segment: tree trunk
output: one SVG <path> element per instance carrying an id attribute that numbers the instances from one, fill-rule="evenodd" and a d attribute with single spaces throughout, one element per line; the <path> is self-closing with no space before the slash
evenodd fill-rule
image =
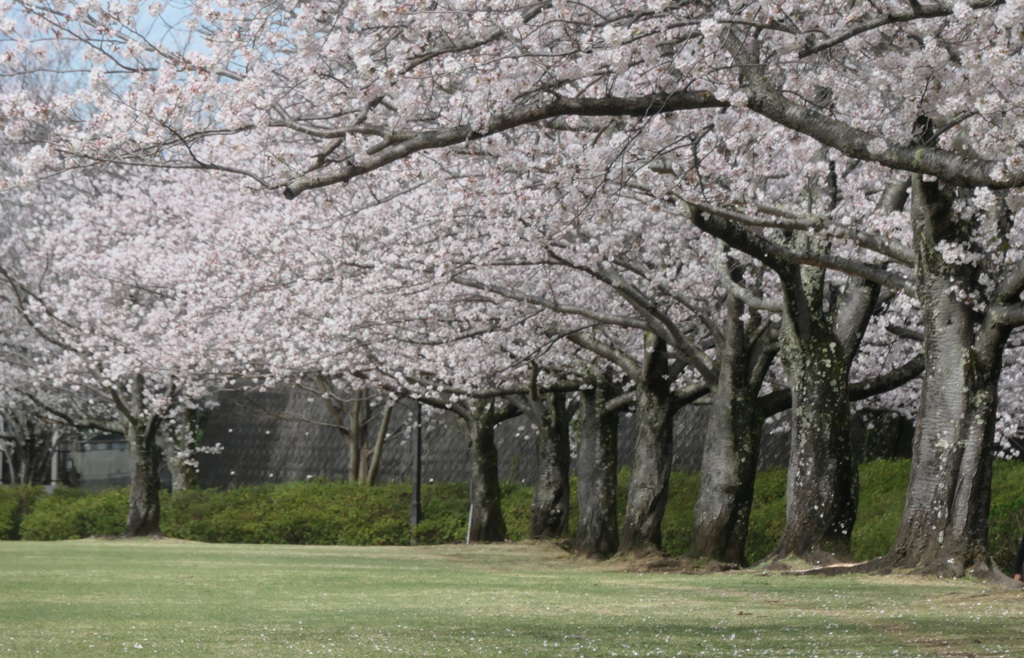
<path id="1" fill-rule="evenodd" d="M 894 568 L 915 568 L 923 572 L 959 576 L 973 568 L 992 569 L 987 545 L 993 444 L 998 383 L 1008 330 L 994 323 L 990 317 L 981 316 L 954 295 L 950 281 L 967 288 L 974 274 L 963 266 L 946 265 L 935 247 L 940 240 L 956 241 L 964 226 L 954 218 L 950 203 L 936 182 L 926 182 L 914 175 L 911 212 L 914 232 L 918 287 L 925 338 L 925 369 L 919 412 L 914 436 L 911 474 L 903 517 L 893 547 L 883 561 Z"/>
<path id="2" fill-rule="evenodd" d="M 176 493 L 192 489 L 197 486 L 198 476 L 195 468 L 191 464 L 177 456 L 178 448 L 174 446 L 169 449 L 164 449 L 165 462 L 171 475 L 172 487 L 172 491 Z M 180 449 L 188 450 L 193 446 L 187 445 Z"/>
<path id="3" fill-rule="evenodd" d="M 356 396 L 348 413 L 348 426 L 344 433 L 349 449 L 349 482 L 361 482 L 361 468 L 364 463 L 362 454 L 364 429 L 363 424 L 363 406 L 364 394 L 362 390 L 356 392 Z"/>
<path id="4" fill-rule="evenodd" d="M 30 482 L 30 466 L 32 453 L 26 450 L 24 455 L 19 464 L 18 471 L 17 484 L 23 486 L 34 483 L 34 480 Z M 42 482 L 41 478 L 37 481 Z"/>
<path id="5" fill-rule="evenodd" d="M 718 351 L 719 370 L 706 429 L 701 467 L 700 487 L 696 504 L 693 535 L 690 551 L 692 557 L 701 557 L 734 564 L 745 564 L 745 550 L 764 415 L 757 399 L 758 392 L 774 352 L 774 348 L 763 349 L 762 341 L 769 340 L 764 333 L 752 346 L 745 335 L 743 323 L 739 319 L 745 306 L 730 295 L 727 304 L 728 313 L 722 342 Z"/>
<path id="6" fill-rule="evenodd" d="M 936 282 L 940 288 L 922 311 L 925 316 L 925 346 L 926 368 L 913 444 L 912 468 L 901 525 L 887 559 L 894 568 L 916 568 L 945 575 L 960 576 L 969 568 L 980 564 L 988 567 L 987 538 L 990 497 L 991 449 L 994 430 L 998 360 L 1002 355 L 980 355 L 973 353 L 972 312 L 949 294 L 947 282 Z"/>
<path id="7" fill-rule="evenodd" d="M 849 386 L 850 369 L 878 298 L 879 287 L 851 276 L 847 281 L 845 290 L 828 305 L 824 270 L 815 266 L 786 266 L 778 269 L 783 286 L 784 313 L 783 320 L 782 362 L 791 391 L 792 410 L 790 456 L 788 465 L 786 523 L 773 556 L 780 559 L 791 555 L 815 561 L 825 556 L 848 555 L 857 510 L 859 483 L 851 442 L 851 416 Z"/>
<path id="8" fill-rule="evenodd" d="M 156 417 L 143 420 L 133 419 L 125 423 L 125 434 L 129 449 L 130 468 L 129 511 L 125 536 L 130 537 L 160 534 L 160 502 L 159 498 L 160 486 L 159 472 L 160 450 L 156 440 L 157 425 L 159 421 Z"/>
<path id="9" fill-rule="evenodd" d="M 375 485 L 379 470 L 380 462 L 384 444 L 388 436 L 388 432 L 391 418 L 394 406 L 394 402 L 388 400 L 385 404 L 385 408 L 382 415 L 367 474 L 366 480 L 366 484 L 370 486 Z"/>
<path id="10" fill-rule="evenodd" d="M 778 558 L 794 555 L 805 558 L 814 558 L 824 554 L 848 555 L 851 535 L 856 516 L 858 484 L 856 464 L 853 459 L 850 432 L 849 368 L 838 340 L 829 330 L 815 337 L 795 337 L 790 327 L 783 352 L 785 368 L 792 394 L 792 433 L 787 480 L 786 524 L 774 554 Z"/>
<path id="11" fill-rule="evenodd" d="M 506 417 L 501 411 L 497 410 L 493 401 L 471 403 L 472 417 L 468 422 L 470 435 L 469 458 L 471 497 L 471 518 L 468 536 L 471 542 L 495 542 L 504 541 L 507 533 L 502 511 L 498 467 L 498 455 L 495 442 L 495 425 Z"/>
<path id="12" fill-rule="evenodd" d="M 10 484 L 14 485 L 18 483 L 14 469 L 13 456 L 11 452 L 3 448 L 2 454 L 6 457 L 5 462 L 8 469 L 10 480 Z M 2 472 L 3 464 L 0 464 L 0 482 L 2 482 Z"/>
<path id="13" fill-rule="evenodd" d="M 606 404 L 612 394 L 612 389 L 606 379 L 597 381 L 593 389 L 581 391 L 581 399 L 576 469 L 579 518 L 577 533 L 574 542 L 574 552 L 593 558 L 607 558 L 618 550 L 619 539 L 617 511 L 617 491 L 618 413 L 606 410 Z"/>
<path id="14" fill-rule="evenodd" d="M 361 482 L 360 474 L 362 439 L 364 429 L 362 415 L 364 394 L 364 390 L 357 390 L 354 399 L 346 400 L 330 378 L 323 374 L 313 377 L 314 384 L 322 395 L 326 407 L 333 420 L 335 427 L 345 442 L 348 452 L 348 482 Z"/>
<path id="15" fill-rule="evenodd" d="M 194 458 L 196 443 L 197 420 L 195 410 L 185 408 L 178 417 L 178 425 L 166 431 L 159 433 L 157 440 L 171 476 L 173 492 L 187 491 L 197 486 L 198 476 Z"/>
<path id="16" fill-rule="evenodd" d="M 710 213 L 690 212 L 694 224 L 767 264 L 778 274 L 783 288 L 784 316 L 787 327 L 782 359 L 790 381 L 794 417 L 787 497 L 787 526 L 775 555 L 803 554 L 823 550 L 846 550 L 856 508 L 856 476 L 849 437 L 849 369 L 876 298 L 877 288 L 852 279 L 847 284 L 847 293 L 834 309 L 827 302 L 823 269 L 797 265 L 771 254 L 764 237 L 744 230 Z M 812 206 L 822 200 L 830 210 L 838 198 L 833 164 L 827 186 L 807 191 Z M 800 232 L 791 236 L 800 250 L 829 248 Z"/>
<path id="17" fill-rule="evenodd" d="M 645 356 L 642 374 L 636 384 L 636 400 L 637 434 L 634 460 L 619 551 L 624 554 L 641 555 L 660 551 L 662 544 L 661 524 L 668 496 L 672 457 L 672 421 L 677 406 L 671 395 L 668 377 L 669 372 L 666 343 L 652 334 L 646 334 L 645 339 Z"/>
<path id="18" fill-rule="evenodd" d="M 569 437 L 569 415 L 566 405 L 566 399 L 564 393 L 547 393 L 540 401 L 543 411 L 534 421 L 538 428 L 537 453 L 538 477 L 534 487 L 530 533 L 531 538 L 561 538 L 568 532 L 570 495 L 569 476 L 570 460 Z"/>

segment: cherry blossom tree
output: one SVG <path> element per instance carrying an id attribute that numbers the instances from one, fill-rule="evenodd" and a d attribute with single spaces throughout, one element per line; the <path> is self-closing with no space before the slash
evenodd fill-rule
<path id="1" fill-rule="evenodd" d="M 9 377 L 4 396 L 3 408 L 0 412 L 0 450 L 4 463 L 0 465 L 0 478 L 6 470 L 10 482 L 14 484 L 27 485 L 52 483 L 52 465 L 59 445 L 65 441 L 73 429 L 55 419 L 42 408 L 23 396 L 18 395 L 15 383 L 19 368 L 6 368 Z"/>
<path id="2" fill-rule="evenodd" d="M 164 390 L 168 397 L 147 400 L 146 377 L 137 366 L 122 375 L 110 370 L 129 366 L 124 354 L 112 354 L 113 359 L 99 350 L 91 350 L 88 344 L 95 334 L 89 331 L 89 320 L 79 324 L 71 317 L 75 311 L 61 305 L 65 299 L 84 306 L 83 311 L 92 311 L 92 322 L 112 320 L 109 316 L 102 318 L 95 298 L 91 306 L 80 296 L 72 301 L 75 292 L 81 291 L 77 280 L 60 271 L 53 261 L 55 254 L 46 252 L 38 241 L 19 241 L 21 246 L 30 249 L 13 259 L 26 268 L 21 273 L 14 270 L 9 260 L 1 270 L 4 282 L 3 301 L 17 312 L 24 328 L 23 333 L 30 334 L 34 340 L 16 349 L 26 350 L 32 359 L 24 364 L 28 366 L 14 383 L 19 394 L 70 424 L 109 431 L 124 431 L 131 455 L 131 483 L 128 535 L 159 533 L 158 474 L 159 451 L 154 440 L 167 400 L 174 390 Z M 49 405 L 39 389 L 48 384 L 54 388 L 67 388 L 74 392 L 94 385 L 100 395 L 110 404 L 108 412 L 86 419 L 75 417 L 70 411 Z M 66 284 L 79 290 L 55 290 Z M 111 417 L 115 413 L 121 416 L 123 424 Z"/>
<path id="3" fill-rule="evenodd" d="M 527 265 L 550 267 L 552 273 L 500 284 L 501 275 L 486 271 L 487 248 L 473 258 L 472 275 L 458 274 L 457 283 L 551 311 L 625 329 L 650 332 L 675 350 L 672 360 L 689 365 L 704 378 L 694 391 L 715 390 L 705 457 L 694 550 L 698 555 L 742 563 L 744 540 L 758 446 L 764 416 L 783 409 L 778 393 L 758 401 L 760 387 L 777 347 L 776 333 L 756 308 L 782 310 L 781 303 L 760 301 L 741 285 L 743 265 L 722 255 L 722 279 L 730 282 L 730 301 L 722 306 L 722 291 L 696 292 L 719 278 L 709 274 L 710 251 L 692 247 L 701 241 L 687 218 L 665 213 L 656 197 L 644 196 L 650 190 L 644 176 L 609 168 L 600 160 L 590 169 L 577 164 L 579 158 L 563 144 L 566 155 L 530 150 L 516 166 L 516 155 L 501 159 L 502 166 L 514 168 L 515 182 L 492 176 L 473 192 L 471 204 L 496 218 L 487 232 L 488 249 L 500 242 L 497 259 L 489 268 L 515 265 L 519 274 Z M 856 504 L 855 483 L 848 432 L 849 400 L 846 393 L 830 406 L 843 410 L 848 422 L 824 422 L 797 400 L 802 422 L 794 437 L 794 463 L 808 471 L 808 463 L 845 464 L 845 474 L 794 477 L 799 486 L 813 492 L 792 516 L 794 531 L 807 548 L 779 549 L 785 554 L 810 552 L 829 527 L 835 542 L 848 544 Z M 871 314 L 875 292 L 859 295 L 857 286 L 849 286 L 850 300 L 857 300 L 855 313 L 838 312 L 843 303 L 826 310 L 824 270 L 818 270 L 818 312 L 821 325 L 835 321 L 849 337 L 834 337 L 844 345 L 837 386 L 845 389 L 859 336 Z M 625 372 L 641 373 L 643 368 L 623 357 L 629 348 L 610 346 L 580 333 L 566 332 L 569 339 L 617 362 Z M 913 365 L 872 383 L 860 382 L 854 395 L 860 397 L 896 385 L 919 371 Z M 683 317 L 707 325 L 707 337 L 694 341 L 676 315 L 685 308 Z M 829 514 L 820 512 L 821 491 L 835 488 L 846 503 L 827 506 Z M 832 443 L 807 439 L 812 429 L 837 426 Z M 630 149 L 618 151 L 621 160 L 652 160 L 653 154 L 634 155 L 636 145 L 646 141 L 641 135 Z M 519 228 L 509 238 L 500 238 L 508 222 L 534 233 L 527 247 Z M 554 292 L 551 280 L 564 282 L 566 291 L 586 290 L 580 300 Z M 804 445 L 809 449 L 835 452 L 814 460 L 796 450 Z M 640 490 L 661 490 L 653 478 L 634 480 Z M 816 385 L 804 388 L 821 396 L 834 388 Z M 653 529 L 639 550 L 657 546 Z M 657 513 L 637 524 L 657 528 Z M 785 280 L 801 281 L 775 261 Z M 637 464 L 664 464 L 660 459 L 642 457 Z M 804 527 L 807 517 L 823 529 L 811 531 Z M 482 201 L 490 195 L 500 199 L 492 209 Z M 803 286 L 790 289 L 790 297 L 802 298 Z M 630 182 L 626 192 L 615 182 L 619 176 Z M 516 189 L 513 202 L 503 195 L 510 187 Z M 697 267 L 685 271 L 680 263 L 687 260 Z M 806 357 L 809 363 L 824 364 L 820 357 Z M 688 165 L 699 171 L 702 162 L 696 159 Z M 652 422 L 651 427 L 665 427 L 668 423 Z M 719 320 L 718 308 L 728 313 Z"/>
<path id="4" fill-rule="evenodd" d="M 18 379 L 8 383 L 19 394 L 68 424 L 123 433 L 128 441 L 131 464 L 130 506 L 127 535 L 159 533 L 159 432 L 190 434 L 187 421 L 178 420 L 204 403 L 234 345 L 224 331 L 226 315 L 217 311 L 232 297 L 229 287 L 215 292 L 218 245 L 234 244 L 230 210 L 248 214 L 231 194 L 218 197 L 226 203 L 218 206 L 212 180 L 202 175 L 212 214 L 225 213 L 215 220 L 186 209 L 196 174 L 166 178 L 124 176 L 121 172 L 111 171 L 66 176 L 19 190 L 18 219 L 5 243 L 1 267 L 4 313 L 16 319 L 20 340 L 9 349 L 26 354 Z M 48 391 L 62 390 L 87 400 L 84 410 L 54 401 Z M 250 269 L 244 275 L 251 278 L 258 273 Z"/>
<path id="5" fill-rule="evenodd" d="M 459 217 L 457 226 L 440 216 L 437 226 L 469 227 L 471 235 L 461 234 L 444 267 L 453 272 L 452 281 L 465 288 L 492 295 L 503 304 L 531 307 L 551 318 L 539 335 L 560 336 L 615 364 L 633 380 L 640 431 L 622 548 L 632 553 L 660 548 L 660 523 L 666 496 L 671 453 L 671 422 L 678 405 L 707 391 L 704 382 L 687 385 L 684 364 L 711 370 L 699 357 L 700 321 L 673 299 L 665 272 L 640 273 L 635 281 L 628 280 L 644 268 L 675 267 L 675 259 L 666 266 L 658 254 L 672 252 L 662 243 L 675 227 L 664 226 L 663 232 L 642 228 L 642 219 L 626 218 L 627 207 L 588 200 L 601 209 L 593 220 L 572 209 L 587 202 L 594 185 L 578 179 L 578 185 L 553 188 L 536 182 L 538 168 L 565 166 L 565 154 L 550 156 L 546 161 L 501 159 L 493 163 L 482 153 L 483 165 L 463 173 L 452 196 L 435 190 L 424 207 L 414 208 L 416 217 L 429 217 L 439 207 L 442 215 Z M 641 243 L 657 265 L 630 264 L 631 259 L 641 259 L 623 245 Z M 489 188 L 504 190 L 513 184 L 520 190 L 514 199 L 486 192 Z M 600 227 L 613 227 L 618 219 L 615 236 L 600 234 Z M 681 311 L 694 327 L 688 328 L 673 315 Z M 674 236 L 671 244 L 685 243 L 686 237 Z M 412 207 L 412 200 L 402 197 L 401 204 Z"/>
<path id="6" fill-rule="evenodd" d="M 989 472 L 1003 347 L 1020 318 L 1021 281 L 1013 226 L 1024 176 L 1019 144 L 1019 7 L 975 2 L 826 4 L 802 2 L 692 5 L 655 0 L 601 5 L 562 2 L 500 6 L 463 2 L 435 4 L 197 2 L 183 26 L 196 40 L 181 48 L 145 34 L 129 4 L 18 2 L 26 26 L 89 45 L 89 89 L 45 105 L 9 100 L 1 106 L 11 133 L 25 130 L 37 116 L 61 115 L 71 120 L 25 163 L 35 175 L 71 164 L 105 162 L 229 170 L 292 198 L 319 187 L 333 189 L 385 167 L 390 174 L 430 169 L 433 148 L 464 152 L 472 143 L 516 127 L 538 125 L 574 130 L 582 117 L 613 117 L 622 136 L 641 134 L 669 145 L 710 128 L 726 153 L 744 152 L 743 166 L 716 167 L 717 177 L 683 169 L 652 190 L 657 198 L 759 212 L 788 195 L 792 201 L 808 189 L 791 174 L 809 162 L 847 166 L 860 185 L 849 184 L 828 213 L 840 225 L 875 216 L 876 195 L 901 171 L 910 175 L 910 211 L 880 217 L 883 236 L 909 227 L 913 243 L 913 290 L 921 306 L 926 365 L 912 479 L 901 533 L 887 564 L 959 572 L 988 562 L 985 546 Z M 804 252 L 802 261 L 863 275 L 864 265 Z M 875 266 L 870 281 L 894 279 Z M 657 170 L 664 163 L 654 160 L 638 170 Z M 21 28 L 11 20 L 0 27 L 9 33 Z"/>

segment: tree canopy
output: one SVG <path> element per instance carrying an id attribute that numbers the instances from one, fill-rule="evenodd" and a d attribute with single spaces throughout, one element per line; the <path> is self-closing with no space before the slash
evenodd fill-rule
<path id="1" fill-rule="evenodd" d="M 1024 321 L 1024 255 L 1019 216 L 1024 209 L 1022 9 L 1015 3 L 957 2 L 559 2 L 192 2 L 185 4 L 5 2 L 0 121 L 19 163 L 4 185 L 18 226 L 5 253 L 6 305 L 14 335 L 28 337 L 59 376 L 26 364 L 27 380 L 72 387 L 70 359 L 83 359 L 89 383 L 111 396 L 127 385 L 162 419 L 172 391 L 242 377 L 264 381 L 317 373 L 451 406 L 466 403 L 480 469 L 488 468 L 487 426 L 503 416 L 494 400 L 579 391 L 583 402 L 633 405 L 640 429 L 621 550 L 640 552 L 659 549 L 673 415 L 702 396 L 711 404 L 693 553 L 726 561 L 741 557 L 759 439 L 766 416 L 792 407 L 787 526 L 776 557 L 838 555 L 848 549 L 858 488 L 849 440 L 851 405 L 873 394 L 916 416 L 913 472 L 899 539 L 878 568 L 909 567 L 954 574 L 991 567 L 985 543 L 993 446 L 1016 431 L 1017 379 L 1014 332 Z M 501 536 L 500 513 L 480 537 Z M 499 499 L 482 484 L 480 504 Z"/>

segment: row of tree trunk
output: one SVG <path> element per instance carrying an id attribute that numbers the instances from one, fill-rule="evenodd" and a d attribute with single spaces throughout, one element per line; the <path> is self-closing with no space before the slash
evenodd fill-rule
<path id="1" fill-rule="evenodd" d="M 780 349 L 789 387 L 787 402 L 780 404 L 779 395 L 757 398 L 770 352 L 759 340 L 765 335 L 730 321 L 723 332 L 718 380 L 713 388 L 691 552 L 695 556 L 743 564 L 759 441 L 765 417 L 783 405 L 793 407 L 785 530 L 772 557 L 847 557 L 857 509 L 858 479 L 850 441 L 851 399 L 850 367 L 879 296 L 879 286 L 852 277 L 840 299 L 826 299 L 823 268 L 768 261 L 784 283 Z M 950 195 L 937 183 L 912 177 L 911 214 L 915 227 L 916 277 L 924 330 L 923 387 L 913 447 L 913 464 L 901 526 L 891 551 L 868 569 L 906 568 L 957 576 L 969 571 L 989 574 L 993 568 L 987 550 L 992 455 L 997 389 L 1003 354 L 1012 326 L 997 310 L 980 312 L 955 294 L 951 281 L 970 290 L 972 271 L 945 263 L 936 245 L 954 230 Z M 624 524 L 620 533 L 615 520 L 616 445 L 615 413 L 607 411 L 608 383 L 597 380 L 581 396 L 578 464 L 580 521 L 575 548 L 585 555 L 606 556 L 617 551 L 636 555 L 659 550 L 671 459 L 671 421 L 678 407 L 666 384 L 669 358 L 663 342 L 650 335 L 642 375 L 634 381 L 638 436 Z M 534 525 L 535 536 L 558 536 L 569 470 L 553 459 L 557 473 L 545 473 L 538 484 L 535 519 L 557 518 L 560 523 Z M 540 423 L 542 454 L 560 454 L 556 445 L 568 444 L 568 434 L 559 423 Z M 488 479 L 475 473 L 473 486 L 494 488 L 474 495 L 474 505 L 500 505 L 496 475 Z M 474 428 L 474 446 L 490 443 L 473 465 L 477 470 L 494 463 L 493 432 Z M 504 538 L 503 526 L 492 531 L 476 530 L 470 535 L 483 539 Z M 1002 294 L 1014 300 L 1024 286 L 1024 276 Z M 883 389 L 860 386 L 860 396 Z M 476 518 L 500 518 L 500 509 Z M 762 245 L 745 245 L 749 250 L 767 253 Z M 742 308 L 735 299 L 730 318 Z"/>
<path id="2" fill-rule="evenodd" d="M 823 268 L 768 261 L 783 282 L 783 319 L 778 341 L 750 323 L 738 322 L 743 305 L 730 296 L 728 318 L 718 346 L 718 378 L 713 387 L 691 552 L 695 555 L 742 565 L 763 419 L 783 406 L 793 407 L 786 526 L 773 558 L 847 554 L 857 506 L 857 476 L 850 443 L 850 365 L 879 293 L 877 285 L 851 279 L 841 300 L 826 299 Z M 903 520 L 893 550 L 875 566 L 879 568 L 909 567 L 958 575 L 973 567 L 991 568 L 986 541 L 997 382 L 1010 326 L 993 313 L 982 314 L 950 292 L 950 281 L 972 276 L 945 264 L 934 245 L 948 236 L 951 203 L 939 185 L 914 177 L 911 212 L 915 227 L 916 274 L 924 331 L 924 384 L 914 442 L 913 465 Z M 608 406 L 616 392 L 606 377 L 596 376 L 580 395 L 578 462 L 580 523 L 574 546 L 583 555 L 606 556 L 619 552 L 636 555 L 659 550 L 671 462 L 672 420 L 680 404 L 670 391 L 670 352 L 663 339 L 647 336 L 642 374 L 633 381 L 638 434 L 623 527 L 617 527 L 617 412 Z M 463 414 L 470 429 L 470 463 L 473 513 L 468 537 L 476 542 L 505 539 L 494 436 L 498 421 L 525 412 L 539 429 L 540 475 L 535 492 L 531 532 L 536 537 L 563 537 L 568 529 L 569 419 L 572 415 L 564 394 L 535 392 L 517 404 L 495 399 L 467 402 Z M 143 501 L 152 497 L 154 424 L 146 418 L 125 422 L 134 468 L 129 535 L 158 530 L 158 518 Z M 790 388 L 783 404 L 778 395 L 757 397 L 774 349 L 779 349 Z M 735 238 L 732 242 L 763 253 L 768 251 Z"/>

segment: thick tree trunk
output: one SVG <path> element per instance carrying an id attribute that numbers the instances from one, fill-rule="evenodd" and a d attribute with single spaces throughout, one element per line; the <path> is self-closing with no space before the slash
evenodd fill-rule
<path id="1" fill-rule="evenodd" d="M 468 421 L 470 435 L 469 448 L 469 461 L 471 496 L 471 518 L 468 536 L 471 542 L 496 542 L 505 540 L 507 532 L 502 512 L 498 466 L 498 455 L 495 442 L 495 425 L 506 416 L 495 410 L 495 403 L 491 401 L 473 403 L 472 408 L 472 420 Z"/>
<path id="2" fill-rule="evenodd" d="M 991 569 L 987 546 L 993 442 L 998 381 L 1008 332 L 958 299 L 950 284 L 951 279 L 963 286 L 971 279 L 971 272 L 944 263 L 934 246 L 941 240 L 955 240 L 963 226 L 953 218 L 950 204 L 936 183 L 927 183 L 914 175 L 912 205 L 918 285 L 925 339 L 925 372 L 913 446 L 912 468 L 903 517 L 892 549 L 883 561 L 895 568 L 915 568 L 923 572 L 960 576 L 972 568 Z"/>
<path id="3" fill-rule="evenodd" d="M 700 487 L 696 504 L 693 535 L 690 551 L 691 556 L 735 564 L 745 564 L 745 551 L 764 416 L 757 395 L 775 349 L 764 344 L 772 340 L 763 332 L 749 341 L 740 317 L 746 307 L 731 295 L 727 302 L 727 319 L 722 343 L 718 348 L 719 373 L 713 393 L 704 442 Z"/>
<path id="4" fill-rule="evenodd" d="M 606 405 L 612 393 L 610 385 L 604 380 L 597 381 L 593 389 L 582 391 L 580 411 L 576 469 L 579 518 L 577 533 L 574 542 L 574 552 L 594 558 L 607 558 L 618 550 L 619 540 L 617 510 L 618 440 L 618 412 L 607 410 Z"/>
<path id="5" fill-rule="evenodd" d="M 8 470 L 10 479 L 9 483 L 13 485 L 17 483 L 12 461 L 11 452 L 9 449 L 9 445 L 2 441 L 0 441 L 0 485 L 4 484 L 4 470 L 6 465 Z"/>
<path id="6" fill-rule="evenodd" d="M 695 508 L 694 526 L 690 552 L 691 557 L 706 558 L 733 564 L 747 564 L 744 555 L 749 525 L 760 440 L 764 419 L 754 398 L 746 394 L 733 395 L 733 389 L 720 383 L 712 399 L 701 465 L 700 487 Z"/>
<path id="7" fill-rule="evenodd" d="M 991 448 L 994 429 L 997 377 L 987 376 L 972 349 L 973 343 L 971 311 L 948 294 L 948 290 L 934 291 L 946 299 L 933 299 L 921 309 L 925 315 L 926 369 L 914 439 L 911 474 L 902 521 L 888 559 L 893 567 L 915 568 L 959 577 L 967 569 L 980 564 L 988 567 L 987 540 L 991 468 Z M 948 281 L 940 286 L 948 289 Z"/>
<path id="8" fill-rule="evenodd" d="M 859 482 L 850 436 L 851 420 L 849 385 L 850 369 L 878 297 L 879 287 L 852 277 L 848 279 L 845 292 L 828 307 L 823 269 L 806 266 L 789 266 L 782 269 L 784 309 L 782 361 L 791 391 L 792 410 L 790 455 L 787 478 L 787 514 L 785 527 L 773 555 L 778 559 L 793 555 L 810 560 L 818 560 L 824 556 L 848 556 L 857 511 Z"/>
<path id="9" fill-rule="evenodd" d="M 569 478 L 570 460 L 569 437 L 569 415 L 566 405 L 566 399 L 564 393 L 548 393 L 539 401 L 544 411 L 534 421 L 538 428 L 537 451 L 538 477 L 534 487 L 534 494 L 531 506 L 531 517 L 530 538 L 562 538 L 568 530 L 570 494 Z"/>
<path id="10" fill-rule="evenodd" d="M 10 477 L 11 484 L 17 484 L 18 482 L 14 470 L 13 463 L 8 454 L 8 458 L 6 461 Z"/>
<path id="11" fill-rule="evenodd" d="M 849 369 L 838 341 L 829 331 L 813 340 L 786 337 L 786 341 L 799 342 L 783 349 L 787 377 L 792 391 L 792 434 L 787 480 L 786 525 L 773 555 L 780 558 L 792 555 L 809 558 L 825 554 L 845 555 L 849 553 L 850 539 L 856 517 L 858 480 L 850 439 Z"/>
<path id="12" fill-rule="evenodd" d="M 667 348 L 663 340 L 649 333 L 645 338 L 645 357 L 642 375 L 636 383 L 636 406 L 637 432 L 632 471 L 619 552 L 624 554 L 639 555 L 660 551 L 662 546 L 661 525 L 668 496 L 672 457 L 672 424 L 677 405 L 671 395 L 668 374 Z"/>
<path id="13" fill-rule="evenodd" d="M 125 536 L 129 537 L 160 534 L 160 483 L 159 474 L 160 450 L 156 440 L 156 435 L 158 420 L 153 418 L 145 420 L 134 419 L 125 423 L 130 463 L 129 510 Z"/>

